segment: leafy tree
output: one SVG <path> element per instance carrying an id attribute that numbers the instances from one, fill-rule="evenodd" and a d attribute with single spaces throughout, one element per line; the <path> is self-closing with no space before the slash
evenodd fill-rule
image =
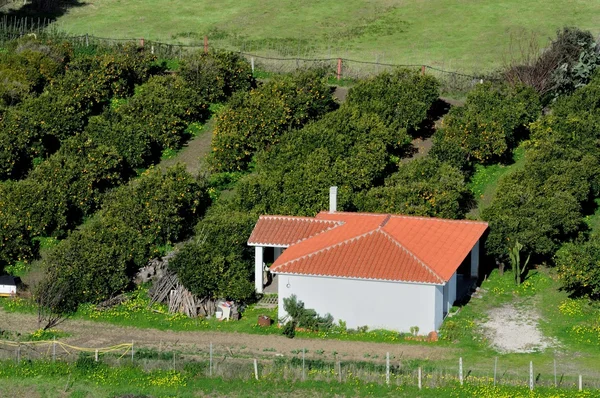
<path id="1" fill-rule="evenodd" d="M 254 294 L 254 287 L 252 283 L 253 267 L 253 250 L 244 243 L 248 240 L 256 221 L 256 216 L 248 213 L 240 212 L 232 212 L 227 208 L 222 208 L 218 206 L 210 211 L 205 218 L 200 221 L 196 227 L 196 236 L 194 240 L 186 244 L 169 263 L 169 268 L 176 272 L 182 284 L 193 293 L 202 299 L 213 299 L 224 297 L 241 301 L 249 300 Z"/>
<path id="2" fill-rule="evenodd" d="M 206 55 L 202 50 L 188 55 L 181 60 L 178 71 L 178 75 L 182 77 L 185 81 L 189 83 L 194 91 L 200 94 L 204 101 L 213 102 L 217 102 L 224 101 L 236 92 L 247 91 L 254 87 L 256 83 L 253 76 L 251 67 L 247 60 L 237 53 L 221 51 L 211 51 Z"/>
<path id="3" fill-rule="evenodd" d="M 402 130 L 411 134 L 415 133 L 426 118 L 431 107 L 439 96 L 439 83 L 433 76 L 423 76 L 413 70 L 403 69 L 397 69 L 391 72 L 385 72 L 371 78 L 359 81 L 356 85 L 351 88 L 346 101 L 350 104 L 359 106 L 363 111 L 377 114 L 391 130 Z"/>
<path id="4" fill-rule="evenodd" d="M 600 241 L 597 235 L 593 234 L 588 241 L 584 241 L 578 240 L 574 242 L 567 243 L 556 253 L 555 260 L 559 278 L 567 291 L 576 296 L 585 296 L 596 300 L 600 299 Z"/>

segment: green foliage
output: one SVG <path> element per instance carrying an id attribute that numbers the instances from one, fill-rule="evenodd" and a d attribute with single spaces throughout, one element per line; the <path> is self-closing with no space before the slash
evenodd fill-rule
<path id="1" fill-rule="evenodd" d="M 252 214 L 241 212 L 231 212 L 227 208 L 218 206 L 211 209 L 209 213 L 196 225 L 196 235 L 194 240 L 186 244 L 169 263 L 169 268 L 177 273 L 181 283 L 193 293 L 202 298 L 217 298 L 224 297 L 236 300 L 243 301 L 251 299 L 254 294 L 254 287 L 252 283 L 253 271 L 253 250 L 244 243 L 248 240 L 257 218 Z"/>
<path id="2" fill-rule="evenodd" d="M 80 303 L 102 301 L 128 288 L 132 275 L 158 252 L 158 246 L 182 239 L 189 234 L 195 220 L 205 209 L 207 202 L 206 194 L 201 185 L 197 182 L 180 165 L 170 169 L 164 174 L 159 170 L 150 169 L 137 180 L 128 185 L 116 189 L 104 203 L 102 209 L 94 219 L 70 235 L 51 251 L 45 263 L 46 271 L 45 281 L 66 283 L 70 288 L 59 304 L 61 311 L 73 311 Z"/>
<path id="3" fill-rule="evenodd" d="M 379 115 L 386 125 L 393 130 L 403 130 L 412 134 L 418 131 L 421 124 L 426 118 L 432 105 L 439 98 L 439 83 L 433 76 L 421 76 L 418 72 L 406 69 L 398 69 L 391 72 L 384 72 L 372 78 L 359 81 L 348 93 L 347 102 L 361 107 L 364 112 L 371 112 Z"/>
<path id="4" fill-rule="evenodd" d="M 245 170 L 253 155 L 257 151 L 278 143 L 284 133 L 301 127 L 332 109 L 333 103 L 329 88 L 320 74 L 314 71 L 306 71 L 293 74 L 277 76 L 250 92 L 242 92 L 233 96 L 226 107 L 217 114 L 212 144 L 213 150 L 209 159 L 212 168 L 216 171 L 228 171 Z"/>
<path id="5" fill-rule="evenodd" d="M 490 233 L 485 246 L 489 253 L 498 256 L 506 256 L 512 243 L 517 239 L 523 244 L 526 251 L 549 258 L 557 251 L 562 242 L 572 239 L 584 228 L 583 216 L 589 209 L 592 199 L 600 195 L 600 164 L 596 148 L 600 123 L 596 110 L 600 108 L 600 78 L 594 78 L 588 85 L 579 89 L 571 96 L 560 99 L 556 102 L 550 114 L 531 124 L 531 142 L 526 148 L 526 154 L 523 168 L 501 178 L 493 203 L 481 215 L 490 222 Z"/>
<path id="6" fill-rule="evenodd" d="M 289 323 L 295 326 L 314 331 L 325 331 L 331 329 L 333 322 L 333 317 L 329 314 L 322 316 L 318 315 L 314 309 L 308 309 L 304 307 L 304 302 L 297 299 L 296 295 L 291 295 L 291 296 L 283 299 L 285 313 L 286 312 L 290 319 L 286 324 L 286 328 Z"/>
<path id="7" fill-rule="evenodd" d="M 178 73 L 191 87 L 194 91 L 200 94 L 201 98 L 208 102 L 218 102 L 223 101 L 230 97 L 233 93 L 240 91 L 247 91 L 255 86 L 255 81 L 252 75 L 251 65 L 240 55 L 232 52 L 228 52 L 220 51 L 212 51 L 207 54 L 200 51 L 188 55 L 180 61 Z"/>
<path id="8" fill-rule="evenodd" d="M 124 158 L 130 167 L 135 168 L 146 166 L 160 158 L 162 151 L 166 149 L 179 149 L 188 137 L 187 129 L 191 122 L 203 121 L 208 115 L 208 105 L 182 78 L 172 76 L 152 76 L 147 82 L 136 89 L 135 95 L 117 108 L 107 111 L 101 116 L 91 118 L 86 133 L 95 140 L 115 147 Z"/>
<path id="9" fill-rule="evenodd" d="M 600 240 L 597 235 L 593 234 L 588 241 L 577 241 L 565 244 L 556 254 L 555 259 L 559 277 L 566 290 L 575 296 L 585 296 L 596 300 L 600 299 Z"/>
<path id="10" fill-rule="evenodd" d="M 32 166 L 33 159 L 39 156 L 45 157 L 54 152 L 60 147 L 62 141 L 82 131 L 86 125 L 90 116 L 100 112 L 113 96 L 126 96 L 132 94 L 134 85 L 145 81 L 154 70 L 153 57 L 132 47 L 121 52 L 96 56 L 82 57 L 68 64 L 68 68 L 65 73 L 51 82 L 39 96 L 26 99 L 19 106 L 10 108 L 5 114 L 0 127 L 0 179 L 22 177 Z"/>
<path id="11" fill-rule="evenodd" d="M 557 36 L 547 52 L 557 55 L 558 61 L 558 66 L 553 72 L 551 78 L 553 95 L 556 97 L 569 94 L 588 83 L 596 69 L 600 66 L 600 58 L 599 49 L 591 32 L 572 27 L 566 27 L 557 32 Z"/>
<path id="12" fill-rule="evenodd" d="M 290 320 L 285 323 L 283 328 L 282 329 L 282 334 L 287 337 L 290 338 L 294 338 L 296 333 L 296 325 L 294 321 Z"/>
<path id="13" fill-rule="evenodd" d="M 10 181 L 0 184 L 0 233 L 1 241 L 0 262 L 10 263 L 21 260 L 31 260 L 36 254 L 37 244 L 31 239 L 38 236 L 63 236 L 86 216 L 98 209 L 103 193 L 123 182 L 123 165 L 120 157 L 110 148 L 99 146 L 91 141 L 77 137 L 66 141 L 59 151 L 32 171 L 27 179 L 19 181 Z"/>
<path id="14" fill-rule="evenodd" d="M 448 164 L 440 162 L 432 158 L 423 158 L 399 165 L 399 170 L 388 178 L 384 186 L 373 188 L 358 195 L 356 205 L 358 211 L 388 213 L 448 218 L 463 218 L 471 203 L 471 196 L 463 175 L 460 171 Z"/>
<path id="15" fill-rule="evenodd" d="M 389 129 L 376 114 L 364 113 L 356 106 L 346 105 L 336 111 L 327 114 L 320 120 L 293 134 L 285 135 L 279 144 L 257 156 L 256 173 L 240 180 L 237 190 L 236 205 L 241 209 L 256 209 L 261 212 L 275 214 L 311 215 L 327 207 L 329 186 L 336 185 L 340 188 L 338 202 L 341 208 L 351 207 L 351 193 L 369 188 L 383 180 L 389 167 L 393 167 L 392 154 L 401 149 L 409 140 L 405 132 Z"/>
<path id="16" fill-rule="evenodd" d="M 506 159 L 510 154 L 512 149 L 527 135 L 527 126 L 539 116 L 541 109 L 539 99 L 532 89 L 524 88 L 511 89 L 506 86 L 496 87 L 489 83 L 477 85 L 468 95 L 464 107 L 453 107 L 443 121 L 443 139 L 453 142 L 454 146 L 447 144 L 452 152 L 446 156 L 452 158 L 456 157 L 454 148 L 461 147 L 468 160 L 483 163 L 495 162 Z"/>

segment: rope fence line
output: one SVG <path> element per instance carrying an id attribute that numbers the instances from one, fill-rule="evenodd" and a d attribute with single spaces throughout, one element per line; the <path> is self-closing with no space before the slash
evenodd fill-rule
<path id="1" fill-rule="evenodd" d="M 567 365 L 564 372 L 565 363 L 540 358 L 535 362 L 514 364 L 511 360 L 498 361 L 498 357 L 494 358 L 486 365 L 473 365 L 458 357 L 455 363 L 432 364 L 426 361 L 417 363 L 394 356 L 388 352 L 379 359 L 377 355 L 371 353 L 368 360 L 346 360 L 334 353 L 332 358 L 326 358 L 320 351 L 310 352 L 306 349 L 292 350 L 290 354 L 277 353 L 272 356 L 263 353 L 262 358 L 242 353 L 236 357 L 227 345 L 215 346 L 211 343 L 182 352 L 178 343 L 160 342 L 160 350 L 156 349 L 157 344 L 151 344 L 147 347 L 139 346 L 134 352 L 134 342 L 96 348 L 80 347 L 55 340 L 20 342 L 0 340 L 0 360 L 16 361 L 19 366 L 24 359 L 30 367 L 31 360 L 74 361 L 80 358 L 72 355 L 77 353 L 94 354 L 95 361 L 111 366 L 121 366 L 123 357 L 145 370 L 161 369 L 174 371 L 187 369 L 186 364 L 199 364 L 205 377 L 221 377 L 225 379 L 276 377 L 298 380 L 325 380 L 343 382 L 361 381 L 392 385 L 410 385 L 422 388 L 434 388 L 460 384 L 527 387 L 532 390 L 539 387 L 552 387 L 562 390 L 596 390 L 600 388 L 600 378 L 596 372 L 570 374 L 571 364 Z M 48 349 L 39 351 L 35 347 L 44 348 L 45 344 Z M 63 349 L 60 354 L 56 349 Z"/>

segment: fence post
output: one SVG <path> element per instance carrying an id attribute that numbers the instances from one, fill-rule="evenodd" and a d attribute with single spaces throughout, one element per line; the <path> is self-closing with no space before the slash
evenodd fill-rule
<path id="1" fill-rule="evenodd" d="M 304 382 L 305 378 L 305 348 L 303 348 L 302 355 L 302 379 Z"/>
<path id="2" fill-rule="evenodd" d="M 211 341 L 209 348 L 209 376 L 213 377 L 212 376 L 213 356 L 213 348 L 212 343 Z"/>
<path id="3" fill-rule="evenodd" d="M 463 362 L 462 357 L 459 357 L 459 381 L 462 386 L 463 384 Z"/>
<path id="4" fill-rule="evenodd" d="M 142 47 L 143 49 L 145 42 L 144 38 L 141 38 L 140 41 L 140 47 Z"/>
<path id="5" fill-rule="evenodd" d="M 89 45 L 89 38 L 87 32 L 85 36 L 86 47 L 90 46 Z"/>
<path id="6" fill-rule="evenodd" d="M 17 360 L 17 365 L 20 365 L 21 348 L 20 344 L 18 344 L 17 349 L 17 354 L 16 356 Z"/>
<path id="7" fill-rule="evenodd" d="M 99 352 L 97 348 L 95 351 L 95 362 L 98 362 L 98 356 Z"/>
<path id="8" fill-rule="evenodd" d="M 56 359 L 56 337 L 54 337 L 53 340 L 53 352 L 52 354 L 53 356 L 52 359 L 54 363 Z"/>
<path id="9" fill-rule="evenodd" d="M 498 357 L 495 357 L 494 370 L 494 386 L 496 386 L 497 376 L 496 378 L 497 374 L 497 367 Z"/>
<path id="10" fill-rule="evenodd" d="M 338 58 L 337 65 L 337 80 L 339 81 L 341 79 L 342 71 L 342 58 Z"/>
<path id="11" fill-rule="evenodd" d="M 389 385 L 390 381 L 390 355 L 388 351 L 386 354 L 386 384 Z"/>
<path id="12" fill-rule="evenodd" d="M 418 367 L 418 387 L 420 391 L 422 388 L 422 371 L 421 367 Z"/>
<path id="13" fill-rule="evenodd" d="M 554 380 L 555 388 L 557 388 L 557 373 L 556 360 L 554 357 Z"/>
<path id="14" fill-rule="evenodd" d="M 421 68 L 421 75 L 425 75 L 425 69 L 426 69 L 425 65 L 422 65 Z"/>
<path id="15" fill-rule="evenodd" d="M 251 68 L 253 74 L 255 70 L 255 61 L 254 57 L 251 57 Z"/>
<path id="16" fill-rule="evenodd" d="M 534 388 L 533 371 L 533 366 L 532 361 L 530 361 L 529 374 L 529 387 L 532 392 Z"/>
<path id="17" fill-rule="evenodd" d="M 341 365 L 341 361 L 338 361 L 337 366 L 338 364 L 338 380 L 341 384 L 342 380 Z"/>
<path id="18" fill-rule="evenodd" d="M 255 379 L 258 380 L 259 380 L 258 372 L 257 359 L 254 359 L 254 365 Z"/>
<path id="19" fill-rule="evenodd" d="M 582 376 L 580 373 L 579 377 L 578 382 L 579 391 L 582 391 Z"/>
<path id="20" fill-rule="evenodd" d="M 204 36 L 204 53 L 207 54 L 208 52 L 208 37 L 206 36 Z"/>
<path id="21" fill-rule="evenodd" d="M 134 360 L 134 342 L 132 339 L 131 350 L 131 361 L 133 364 Z"/>

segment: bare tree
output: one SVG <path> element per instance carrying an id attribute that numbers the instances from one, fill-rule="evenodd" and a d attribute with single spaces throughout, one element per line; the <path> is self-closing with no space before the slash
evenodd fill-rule
<path id="1" fill-rule="evenodd" d="M 53 280 L 47 277 L 37 286 L 35 297 L 38 308 L 38 327 L 46 330 L 54 327 L 63 322 L 68 316 L 69 312 L 66 306 L 70 289 L 67 282 L 61 279 Z"/>

